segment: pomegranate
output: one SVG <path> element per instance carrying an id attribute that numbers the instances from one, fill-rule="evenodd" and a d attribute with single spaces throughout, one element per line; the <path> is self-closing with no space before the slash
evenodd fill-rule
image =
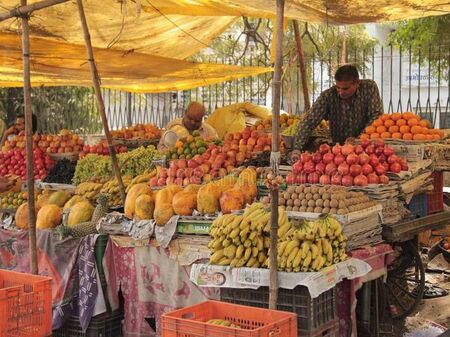
<path id="1" fill-rule="evenodd" d="M 368 164 L 370 161 L 370 156 L 365 153 L 363 153 L 359 155 L 359 164 L 362 165 Z"/>
<path id="2" fill-rule="evenodd" d="M 342 185 L 345 186 L 352 186 L 353 184 L 353 177 L 349 175 L 346 175 L 342 177 Z"/>
<path id="3" fill-rule="evenodd" d="M 354 146 L 350 144 L 344 144 L 346 145 L 342 146 L 342 150 L 341 151 L 344 156 L 346 156 L 352 153 L 354 153 Z"/>
<path id="4" fill-rule="evenodd" d="M 366 139 L 362 139 L 360 143 L 363 148 L 365 149 L 370 145 L 370 141 Z"/>
<path id="5" fill-rule="evenodd" d="M 390 165 L 396 163 L 401 163 L 398 161 L 400 161 L 398 156 L 394 154 L 390 155 L 387 159 L 387 161 Z"/>
<path id="6" fill-rule="evenodd" d="M 324 163 L 322 162 L 320 162 L 315 165 L 315 171 L 321 174 L 323 174 L 325 171 L 325 167 L 326 167 Z"/>
<path id="7" fill-rule="evenodd" d="M 346 162 L 350 165 L 352 165 L 358 163 L 359 159 L 358 155 L 357 155 L 353 153 L 349 154 L 346 158 Z"/>
<path id="8" fill-rule="evenodd" d="M 322 161 L 322 155 L 319 153 L 314 153 L 312 156 L 312 161 L 317 164 L 318 163 Z"/>
<path id="9" fill-rule="evenodd" d="M 326 164 L 333 162 L 334 158 L 334 155 L 331 153 L 325 153 L 323 156 L 322 161 Z"/>
<path id="10" fill-rule="evenodd" d="M 362 166 L 362 171 L 361 169 L 362 174 L 367 176 L 368 175 L 372 173 L 374 171 L 372 166 L 369 164 L 365 164 L 363 165 Z"/>
<path id="11" fill-rule="evenodd" d="M 394 154 L 394 149 L 392 147 L 388 146 L 386 146 L 385 148 L 384 146 L 383 152 L 386 156 L 387 157 L 388 157 Z"/>
<path id="12" fill-rule="evenodd" d="M 309 152 L 305 152 L 300 155 L 300 161 L 304 164 L 310 161 L 311 159 L 311 154 Z"/>
<path id="13" fill-rule="evenodd" d="M 369 157 L 370 159 L 369 164 L 373 167 L 375 168 L 379 163 L 379 159 L 378 158 L 375 154 L 371 154 Z"/>
<path id="14" fill-rule="evenodd" d="M 351 176 L 355 177 L 361 174 L 362 169 L 361 165 L 357 164 L 353 165 L 351 165 L 349 169 L 349 172 Z"/>
<path id="15" fill-rule="evenodd" d="M 358 155 L 364 152 L 364 149 L 362 145 L 357 145 L 354 150 L 354 153 Z"/>
<path id="16" fill-rule="evenodd" d="M 389 182 L 389 178 L 385 175 L 381 175 L 380 174 L 379 179 L 380 184 L 388 184 Z"/>
<path id="17" fill-rule="evenodd" d="M 315 169 L 315 164 L 311 161 L 307 161 L 309 162 L 304 163 L 303 168 L 303 170 L 307 173 L 313 173 Z"/>
<path id="18" fill-rule="evenodd" d="M 322 154 L 328 153 L 330 150 L 330 146 L 327 144 L 321 144 L 319 148 L 319 152 Z"/>
<path id="19" fill-rule="evenodd" d="M 296 173 L 296 174 L 301 172 L 303 168 L 303 165 L 300 160 L 298 161 L 297 162 L 293 164 L 293 172 Z"/>
<path id="20" fill-rule="evenodd" d="M 331 184 L 336 185 L 341 185 L 342 183 L 342 176 L 338 174 L 336 174 L 332 176 L 331 180 Z"/>
<path id="21" fill-rule="evenodd" d="M 292 172 L 288 174 L 286 178 L 286 183 L 289 184 L 294 184 L 295 182 L 295 177 L 293 173 Z"/>
<path id="22" fill-rule="evenodd" d="M 334 159 L 334 163 L 339 166 L 341 164 L 345 161 L 345 157 L 341 154 L 336 154 L 338 155 L 335 155 Z"/>
<path id="23" fill-rule="evenodd" d="M 375 172 L 379 175 L 380 175 L 380 176 L 385 174 L 386 173 L 386 169 L 385 168 L 382 164 L 378 164 L 375 168 Z"/>
<path id="24" fill-rule="evenodd" d="M 364 175 L 359 175 L 354 178 L 354 184 L 357 186 L 367 186 L 369 182 L 368 183 L 368 178 Z"/>
<path id="25" fill-rule="evenodd" d="M 399 173 L 401 170 L 401 165 L 399 163 L 396 162 L 392 164 L 391 163 L 390 168 L 389 166 L 391 172 L 395 173 Z"/>
<path id="26" fill-rule="evenodd" d="M 374 173 L 372 173 L 367 176 L 368 180 L 368 183 L 371 184 L 379 184 L 379 177 Z"/>
<path id="27" fill-rule="evenodd" d="M 348 164 L 344 162 L 345 163 L 340 164 L 337 169 L 340 175 L 341 174 L 343 176 L 348 174 L 349 172 L 349 166 Z"/>
<path id="28" fill-rule="evenodd" d="M 321 175 L 319 179 L 319 183 L 325 185 L 329 185 L 331 182 L 330 176 L 325 174 L 324 174 L 322 175 Z"/>
<path id="29" fill-rule="evenodd" d="M 315 172 L 308 174 L 308 175 L 307 179 L 308 183 L 315 184 L 319 183 L 319 178 L 320 178 L 318 173 L 316 172 Z"/>
<path id="30" fill-rule="evenodd" d="M 332 153 L 335 155 L 341 154 L 341 146 L 338 144 L 337 144 L 333 146 L 332 149 Z"/>
<path id="31" fill-rule="evenodd" d="M 296 176 L 295 181 L 296 184 L 303 184 L 307 183 L 307 179 L 308 175 L 304 172 L 303 171 L 300 175 Z"/>
<path id="32" fill-rule="evenodd" d="M 326 174 L 331 176 L 335 174 L 337 172 L 337 168 L 336 163 L 335 165 L 332 161 L 331 163 L 328 163 L 325 168 L 325 172 Z"/>

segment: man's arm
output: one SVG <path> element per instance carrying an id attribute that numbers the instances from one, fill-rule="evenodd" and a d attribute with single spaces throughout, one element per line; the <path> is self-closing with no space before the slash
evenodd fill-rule
<path id="1" fill-rule="evenodd" d="M 369 96 L 368 109 L 368 121 L 367 125 L 373 124 L 372 123 L 372 122 L 383 114 L 383 107 L 381 99 L 377 85 L 374 81 L 369 89 L 368 98 Z"/>
<path id="2" fill-rule="evenodd" d="M 301 151 L 308 141 L 311 134 L 321 121 L 327 114 L 327 99 L 326 94 L 322 93 L 313 105 L 311 109 L 307 112 L 305 118 L 299 123 L 296 134 L 294 148 Z"/>

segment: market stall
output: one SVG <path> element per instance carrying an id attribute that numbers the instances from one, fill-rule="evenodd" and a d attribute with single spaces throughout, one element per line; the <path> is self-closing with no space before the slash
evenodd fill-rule
<path id="1" fill-rule="evenodd" d="M 444 135 L 419 122 L 403 133 L 368 129 L 361 137 L 361 145 L 323 146 L 313 155 L 305 153 L 291 167 L 285 181 L 279 174 L 278 162 L 286 144 L 279 141 L 279 90 L 283 5 L 278 5 L 277 57 L 274 80 L 274 104 L 271 134 L 249 128 L 225 136 L 224 143 L 201 139 L 195 134 L 182 139 L 164 155 L 171 160 L 168 169 L 156 162 L 162 158 L 153 146 L 143 147 L 126 153 L 116 161 L 114 145 L 102 113 L 109 152 L 114 160 L 102 164 L 101 158 L 91 153 L 77 162 L 72 182 L 76 187 L 46 185 L 37 200 L 37 228 L 44 231 L 54 227 L 62 237 L 82 237 L 89 242 L 89 234 L 98 232 L 124 236 L 147 244 L 151 239 L 157 247 L 126 248 L 111 240 L 102 264 L 97 262 L 97 269 L 105 266 L 113 306 L 115 293 L 130 281 L 126 296 L 125 327 L 143 335 L 153 333 L 144 327 L 142 317 L 133 314 L 137 308 L 158 321 L 162 312 L 218 295 L 214 289 L 223 282 L 231 288 L 252 288 L 270 286 L 269 296 L 262 306 L 277 307 L 278 283 L 282 289 L 312 285 L 311 280 L 332 278 L 315 291 L 310 288 L 306 296 L 314 307 L 314 299 L 326 293 L 343 279 L 361 278 L 369 273 L 370 263 L 348 257 L 350 251 L 366 245 L 376 246 L 381 243 L 382 226 L 398 222 L 391 213 L 409 201 L 414 191 L 430 182 L 422 171 L 428 167 L 424 162 L 414 168 L 397 154 L 393 147 L 382 142 L 370 143 L 367 138 L 401 139 L 401 146 L 411 145 L 402 141 L 441 141 Z M 209 234 L 207 246 L 211 251 L 208 264 L 182 268 L 172 264 L 166 257 L 182 255 L 171 252 L 170 242 L 179 243 L 175 233 L 188 230 L 180 217 L 193 221 L 189 230 L 201 232 L 201 226 Z M 247 167 L 258 153 L 271 151 L 271 173 L 262 177 L 261 181 L 270 192 L 271 210 L 267 209 L 267 200 L 258 203 L 256 168 L 233 169 L 239 166 Z M 99 83 L 81 2 L 78 1 L 84 29 L 91 72 L 103 113 Z M 336 311 L 332 307 L 325 320 L 308 325 L 308 332 L 328 331 L 337 334 Z M 35 140 L 35 148 L 43 147 L 60 153 L 71 152 L 83 143 L 63 144 L 52 140 L 52 145 Z M 35 178 L 43 178 L 53 165 L 41 149 L 34 155 L 40 159 L 36 164 L 43 167 Z M 7 222 L 13 230 L 15 224 L 25 229 L 28 225 L 27 218 L 17 209 L 14 224 L 9 216 Z M 34 191 L 33 174 L 28 171 L 29 209 L 33 215 Z M 15 195 L 7 198 L 7 205 L 18 206 L 26 197 Z M 27 136 L 28 161 L 30 164 L 33 146 L 28 121 Z M 232 70 L 220 68 L 210 74 L 211 82 L 226 79 L 217 75 Z M 35 83 L 47 83 L 53 74 L 42 69 L 41 76 Z M 311 317 L 303 317 L 297 311 L 298 329 L 304 328 L 301 319 L 312 321 Z M 6 148 L 6 159 L 22 153 L 14 149 Z M 288 285 L 279 277 L 281 271 L 294 281 Z M 162 86 L 154 85 L 155 90 L 169 89 L 167 81 Z M 88 321 L 80 315 L 81 328 L 86 328 Z M 107 86 L 113 87 L 117 78 L 109 78 Z M 350 296 L 352 304 L 356 286 L 352 285 Z M 189 71 L 191 65 L 183 63 L 178 66 Z M 227 271 L 229 283 L 219 274 Z M 135 138 L 144 139 L 145 128 Z M 123 214 L 109 212 L 124 207 Z M 80 52 L 75 46 L 65 46 L 75 52 Z M 370 228 L 361 228 L 365 222 L 370 222 Z M 77 83 L 85 83 L 85 73 Z M 11 158 L 11 170 L 22 169 L 13 165 Z M 250 73 L 268 71 L 248 69 Z M 392 205 L 387 198 L 398 199 Z M 381 122 L 394 119 L 386 116 Z M 187 277 L 188 268 L 191 274 L 189 283 Z M 196 260 L 206 257 L 196 254 Z M 371 146 L 379 151 L 369 152 Z M 204 276 L 196 276 L 195 269 Z M 112 277 L 113 272 L 123 278 Z M 93 275 L 92 259 L 89 266 Z M 92 240 L 88 249 L 92 253 Z M 391 232 L 402 229 L 400 225 Z M 176 6 L 169 6 L 176 13 Z M 31 229 L 34 222 L 30 215 Z M 12 172 L 23 176 L 24 172 Z M 326 168 L 333 162 L 334 167 Z"/>

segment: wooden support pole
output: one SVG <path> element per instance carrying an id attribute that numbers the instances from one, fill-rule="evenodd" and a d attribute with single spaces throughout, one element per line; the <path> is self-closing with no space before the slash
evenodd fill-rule
<path id="1" fill-rule="evenodd" d="M 38 2 L 28 5 L 23 5 L 23 2 L 20 7 L 15 8 L 4 13 L 0 13 L 0 22 L 11 18 L 18 17 L 29 16 L 33 11 L 38 10 L 45 8 L 50 7 L 54 5 L 70 1 L 68 0 L 43 0 L 45 1 Z"/>
<path id="2" fill-rule="evenodd" d="M 293 19 L 293 25 L 295 37 L 296 46 L 298 55 L 298 60 L 300 73 L 300 77 L 302 85 L 303 96 L 304 100 L 304 107 L 305 111 L 309 110 L 311 105 L 310 102 L 308 86 L 306 70 L 301 35 L 299 30 L 298 21 Z"/>
<path id="3" fill-rule="evenodd" d="M 281 96 L 282 58 L 283 29 L 284 11 L 284 0 L 277 0 L 276 21 L 276 46 L 274 71 L 272 87 L 272 142 L 271 165 L 275 176 L 278 176 L 280 135 L 279 134 L 279 121 Z M 278 197 L 279 189 L 275 188 L 271 190 L 271 219 L 270 242 L 270 275 L 269 308 L 276 309 L 278 297 L 278 265 L 277 261 L 278 221 Z"/>
<path id="4" fill-rule="evenodd" d="M 33 164 L 32 119 L 31 92 L 30 69 L 30 60 L 29 33 L 28 16 L 23 14 L 22 19 L 22 52 L 23 56 L 24 96 L 25 123 L 26 143 L 26 157 L 27 179 L 28 205 L 28 221 L 29 241 L 30 263 L 30 269 L 32 274 L 38 274 L 37 250 L 36 243 L 36 219 L 34 193 L 34 171 Z M 21 4 L 22 6 L 26 5 L 27 0 L 21 0 Z"/>
<path id="5" fill-rule="evenodd" d="M 105 108 L 100 86 L 100 81 L 96 65 L 95 63 L 92 45 L 83 5 L 81 0 L 77 0 L 78 8 L 82 27 L 86 46 L 88 60 L 90 67 L 92 80 L 94 87 L 98 106 L 105 134 L 106 137 L 111 158 L 113 171 L 118 182 L 121 196 L 123 204 L 125 204 L 125 196 L 126 198 L 125 190 L 120 171 L 115 150 L 113 145 L 106 115 Z"/>

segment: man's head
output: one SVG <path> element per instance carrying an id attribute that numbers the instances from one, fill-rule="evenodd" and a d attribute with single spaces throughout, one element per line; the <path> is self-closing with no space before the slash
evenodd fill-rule
<path id="1" fill-rule="evenodd" d="M 15 123 L 15 126 L 19 132 L 25 130 L 25 116 L 22 114 L 21 114 L 17 116 Z M 34 134 L 37 130 L 37 116 L 34 114 L 32 114 L 32 131 Z"/>
<path id="2" fill-rule="evenodd" d="M 197 102 L 191 102 L 187 108 L 184 115 L 183 120 L 183 124 L 186 128 L 190 132 L 200 129 L 200 128 L 202 124 L 203 117 L 205 113 L 205 109 L 203 105 Z"/>
<path id="3" fill-rule="evenodd" d="M 336 71 L 335 76 L 336 85 L 335 86 L 339 94 L 342 99 L 348 99 L 354 95 L 359 85 L 359 75 L 358 71 L 356 67 L 352 65 L 343 65 Z"/>

